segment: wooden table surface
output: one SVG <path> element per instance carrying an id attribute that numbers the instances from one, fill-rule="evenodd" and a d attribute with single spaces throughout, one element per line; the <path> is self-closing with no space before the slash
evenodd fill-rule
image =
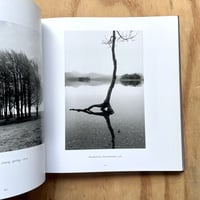
<path id="1" fill-rule="evenodd" d="M 46 200 L 91 200 L 99 200 L 103 199 L 114 200 L 200 200 L 200 144 L 200 85 L 200 0 L 145 0 L 141 1 L 137 0 L 48 0 L 35 0 L 41 9 L 43 17 L 84 16 L 147 16 L 170 15 L 176 15 L 180 16 L 180 34 L 182 89 L 182 98 L 183 120 L 184 134 L 185 156 L 185 172 L 181 173 L 135 173 L 113 174 L 77 174 L 73 175 L 63 174 L 62 175 L 52 174 L 47 175 L 47 181 L 40 187 L 33 191 L 11 199 Z"/>

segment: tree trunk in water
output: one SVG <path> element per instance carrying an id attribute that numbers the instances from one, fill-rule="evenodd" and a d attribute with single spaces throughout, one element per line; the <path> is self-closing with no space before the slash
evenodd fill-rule
<path id="1" fill-rule="evenodd" d="M 92 105 L 87 108 L 83 109 L 69 109 L 72 111 L 79 111 L 77 112 L 83 111 L 89 114 L 89 113 L 91 110 L 91 109 L 96 107 L 100 108 L 102 112 L 109 114 L 109 115 L 114 113 L 114 112 L 110 104 L 110 100 L 112 92 L 113 89 L 116 81 L 117 64 L 117 62 L 115 54 L 115 47 L 116 37 L 116 33 L 114 30 L 113 33 L 111 37 L 112 39 L 112 47 L 111 45 L 112 51 L 113 68 L 113 71 L 111 83 L 107 92 L 106 98 L 105 98 L 104 102 L 100 104 L 96 104 Z M 101 113 L 100 111 L 99 113 Z"/>
<path id="2" fill-rule="evenodd" d="M 115 84 L 116 78 L 117 66 L 117 62 L 115 54 L 115 47 L 116 35 L 115 31 L 113 31 L 112 40 L 112 53 L 113 67 L 113 71 L 111 83 L 107 93 L 107 95 L 104 101 L 104 102 L 109 103 L 110 101 L 111 96 L 112 92 L 113 89 Z"/>

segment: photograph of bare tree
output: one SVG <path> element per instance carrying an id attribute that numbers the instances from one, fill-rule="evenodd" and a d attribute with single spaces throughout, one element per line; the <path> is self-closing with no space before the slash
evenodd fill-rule
<path id="1" fill-rule="evenodd" d="M 26 148 L 38 145 L 42 143 L 41 128 L 41 111 L 40 107 L 41 101 L 41 92 L 40 61 L 39 49 L 40 45 L 39 33 L 17 25 L 6 22 L 0 22 L 0 62 L 0 152 L 12 151 Z M 35 34 L 35 42 L 31 37 Z M 9 42 L 4 42 L 5 38 Z M 32 47 L 33 49 L 27 50 Z"/>
<path id="2" fill-rule="evenodd" d="M 145 148 L 144 100 L 143 87 L 144 81 L 142 59 L 142 32 L 138 31 L 122 31 L 114 30 L 112 31 L 69 31 L 65 33 L 66 65 L 65 73 L 66 123 L 66 149 L 86 149 L 131 148 Z"/>

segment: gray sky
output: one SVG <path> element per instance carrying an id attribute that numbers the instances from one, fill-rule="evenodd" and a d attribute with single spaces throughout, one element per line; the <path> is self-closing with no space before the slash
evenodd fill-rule
<path id="1" fill-rule="evenodd" d="M 40 41 L 40 37 L 39 33 L 23 26 L 11 23 L 10 22 L 0 21 L 0 50 L 7 50 L 11 49 L 16 51 L 17 52 L 23 52 L 27 55 L 29 59 L 33 59 L 39 64 L 41 64 L 41 60 Z"/>
<path id="2" fill-rule="evenodd" d="M 102 42 L 110 37 L 113 31 L 65 31 L 65 71 L 74 71 L 84 73 L 92 72 L 106 74 L 111 74 L 113 68 L 112 59 L 111 48 L 107 45 L 102 44 Z M 126 73 L 143 73 L 143 53 L 142 32 L 138 31 L 136 36 L 135 41 L 123 42 L 118 42 L 116 46 L 116 54 L 118 65 L 118 75 Z"/>

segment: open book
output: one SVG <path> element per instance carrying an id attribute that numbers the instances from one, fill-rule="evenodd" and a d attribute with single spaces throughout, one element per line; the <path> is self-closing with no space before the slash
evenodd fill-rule
<path id="1" fill-rule="evenodd" d="M 45 182 L 45 173 L 113 172 L 122 171 L 183 171 L 183 164 L 182 131 L 181 122 L 181 102 L 178 17 L 103 18 L 66 18 L 40 19 L 40 12 L 36 5 L 30 0 L 0 0 L 0 198 L 10 197 L 30 190 Z"/>

